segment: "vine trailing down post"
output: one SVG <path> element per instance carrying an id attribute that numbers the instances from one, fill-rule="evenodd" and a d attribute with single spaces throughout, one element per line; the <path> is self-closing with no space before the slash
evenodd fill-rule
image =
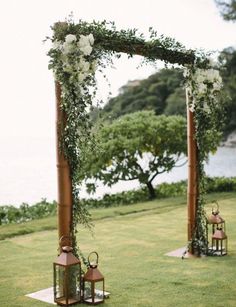
<path id="1" fill-rule="evenodd" d="M 88 107 L 91 106 L 96 94 L 97 86 L 95 72 L 102 72 L 107 66 L 112 65 L 114 56 L 119 58 L 121 52 L 127 53 L 129 57 L 140 55 L 144 57 L 144 62 L 153 63 L 157 60 L 161 60 L 167 63 L 180 65 L 185 67 L 186 86 L 188 94 L 189 126 L 192 126 L 193 135 L 189 139 L 189 150 L 194 152 L 195 158 L 189 162 L 189 183 L 188 200 L 189 222 L 189 233 L 188 238 L 191 242 L 191 252 L 199 251 L 204 252 L 206 238 L 203 229 L 203 224 L 205 219 L 203 206 L 204 180 L 203 162 L 207 157 L 209 150 L 215 149 L 218 143 L 222 121 L 222 114 L 223 104 L 218 103 L 221 86 L 219 74 L 212 68 L 209 60 L 205 54 L 191 50 L 186 50 L 184 46 L 169 37 L 159 36 L 151 27 L 149 36 L 145 41 L 143 33 L 139 34 L 137 29 L 122 30 L 118 31 L 113 23 L 103 22 L 88 23 L 81 21 L 77 24 L 70 20 L 66 22 L 58 22 L 52 28 L 54 32 L 50 39 L 53 45 L 48 54 L 50 58 L 49 68 L 53 70 L 56 83 L 56 91 L 58 118 L 57 128 L 58 148 L 58 181 L 59 199 L 58 203 L 59 237 L 69 235 L 73 237 L 73 246 L 76 253 L 78 253 L 78 247 L 76 243 L 77 223 L 91 226 L 90 216 L 87 210 L 79 203 L 79 183 L 78 170 L 83 162 L 84 151 L 85 145 L 93 150 L 92 125 L 90 120 Z"/>
<path id="2" fill-rule="evenodd" d="M 188 210 L 188 238 L 191 251 L 198 255 L 207 254 L 207 237 L 205 224 L 206 218 L 204 208 L 205 201 L 204 196 L 206 189 L 206 176 L 204 170 L 204 162 L 207 160 L 209 151 L 216 151 L 221 139 L 223 126 L 224 126 L 227 100 L 223 99 L 222 90 L 223 85 L 221 77 L 218 70 L 213 68 L 205 69 L 200 69 L 194 66 L 189 69 L 185 69 L 184 74 L 186 82 L 186 92 L 188 107 L 188 142 L 189 164 L 188 200 L 188 206 L 193 206 L 195 210 Z M 196 166 L 195 172 L 190 172 L 192 164 Z M 217 63 L 211 62 L 211 67 L 217 67 Z"/>

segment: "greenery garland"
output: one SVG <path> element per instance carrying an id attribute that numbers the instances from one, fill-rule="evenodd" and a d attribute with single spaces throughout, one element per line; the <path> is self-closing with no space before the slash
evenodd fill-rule
<path id="1" fill-rule="evenodd" d="M 220 142 L 226 114 L 227 100 L 222 98 L 222 79 L 218 70 L 213 68 L 218 64 L 209 61 L 209 66 L 205 69 L 201 69 L 195 66 L 188 67 L 184 72 L 186 88 L 189 98 L 189 108 L 191 112 L 194 112 L 195 129 L 195 135 L 197 146 L 197 160 L 198 194 L 197 201 L 196 224 L 193 237 L 188 246 L 192 246 L 194 251 L 200 255 L 203 254 L 207 254 L 208 239 L 206 229 L 206 216 L 204 208 L 205 203 L 206 183 L 206 175 L 204 169 L 204 164 L 208 159 L 209 152 L 215 152 Z"/>
<path id="2" fill-rule="evenodd" d="M 54 32 L 52 38 L 47 38 L 52 41 L 53 46 L 48 53 L 50 57 L 49 69 L 53 70 L 56 81 L 60 83 L 62 91 L 62 97 L 61 109 L 65 112 L 67 119 L 66 123 L 62 130 L 60 143 L 61 148 L 69 163 L 71 172 L 73 199 L 73 218 L 71 229 L 74 239 L 73 245 L 76 250 L 76 232 L 78 222 L 91 227 L 90 215 L 87 210 L 79 204 L 78 191 L 79 182 L 76 173 L 83 160 L 83 149 L 85 145 L 92 147 L 93 143 L 91 135 L 91 124 L 88 112 L 89 105 L 91 106 L 96 93 L 97 87 L 95 75 L 96 70 L 103 73 L 103 69 L 113 63 L 113 56 L 119 58 L 121 52 L 126 52 L 130 58 L 136 54 L 144 56 L 147 62 L 154 62 L 158 59 L 167 63 L 183 65 L 187 67 L 186 74 L 186 84 L 192 97 L 190 108 L 195 111 L 196 135 L 199 152 L 199 184 L 200 190 L 198 201 L 197 224 L 196 228 L 198 232 L 195 239 L 198 249 L 206 241 L 203 232 L 204 211 L 203 207 L 204 201 L 202 197 L 204 190 L 204 169 L 203 164 L 210 149 L 216 148 L 219 140 L 222 117 L 220 116 L 223 106 L 215 103 L 220 89 L 216 89 L 216 85 L 203 76 L 208 77 L 205 69 L 209 66 L 209 60 L 205 54 L 192 50 L 188 50 L 182 45 L 171 38 L 162 36 L 158 37 L 156 32 L 151 28 L 149 30 L 150 36 L 145 40 L 144 35 L 138 33 L 137 29 L 117 30 L 114 23 L 109 23 L 105 21 L 88 23 L 81 21 L 77 24 L 71 21 L 56 23 L 52 28 Z"/>

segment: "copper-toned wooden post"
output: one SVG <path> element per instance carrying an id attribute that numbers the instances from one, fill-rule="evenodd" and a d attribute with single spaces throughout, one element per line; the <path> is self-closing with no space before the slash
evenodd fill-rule
<path id="1" fill-rule="evenodd" d="M 188 153 L 188 188 L 187 197 L 188 219 L 188 242 L 192 239 L 195 227 L 195 219 L 196 215 L 198 190 L 197 159 L 197 144 L 195 138 L 195 131 L 194 114 L 190 111 L 188 107 L 188 103 L 190 98 L 186 89 L 187 109 L 187 127 L 188 125 L 187 131 Z M 190 253 L 194 253 L 193 249 L 194 248 L 190 247 Z"/>
<path id="2" fill-rule="evenodd" d="M 60 104 L 61 106 L 61 89 L 60 85 L 57 81 L 55 84 L 56 96 L 56 110 L 57 108 L 56 117 L 57 115 L 56 124 L 56 128 L 57 134 L 56 132 L 57 160 L 58 184 L 58 226 L 59 240 L 63 236 L 69 237 L 70 235 L 72 216 L 72 183 L 70 175 L 70 170 L 68 162 L 60 148 L 60 144 L 61 132 L 65 123 L 66 119 L 65 113 L 61 109 Z M 68 241 L 67 245 L 70 245 L 72 242 Z"/>

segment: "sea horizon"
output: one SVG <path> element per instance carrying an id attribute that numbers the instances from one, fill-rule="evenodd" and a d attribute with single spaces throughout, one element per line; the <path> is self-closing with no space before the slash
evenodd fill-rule
<path id="1" fill-rule="evenodd" d="M 57 199 L 57 178 L 55 138 L 51 137 L 30 137 L 12 138 L 0 138 L 1 147 L 0 156 L 0 168 L 2 176 L 0 178 L 0 206 L 7 205 L 13 205 L 19 207 L 23 202 L 32 205 L 38 202 L 42 199 L 46 199 L 50 202 Z M 236 148 L 223 147 L 219 147 L 215 155 L 210 154 L 209 161 L 205 167 L 206 175 L 213 177 L 218 176 L 231 177 L 236 176 Z M 130 182 L 119 182 L 110 188 L 100 184 L 95 195 L 88 195 L 83 187 L 79 197 L 84 198 L 90 197 L 99 198 L 107 193 L 112 194 L 118 192 L 134 189 L 139 187 L 139 182 L 137 180 Z M 154 185 L 164 182 L 175 182 L 187 179 L 187 164 L 182 167 L 174 168 L 168 173 L 164 173 L 158 176 L 154 182 Z"/>

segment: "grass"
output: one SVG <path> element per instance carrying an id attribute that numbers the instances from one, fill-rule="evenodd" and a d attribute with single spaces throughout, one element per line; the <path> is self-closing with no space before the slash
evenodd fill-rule
<path id="1" fill-rule="evenodd" d="M 176 199 L 172 198 L 167 199 L 169 200 L 158 200 L 158 207 L 156 202 L 150 202 L 135 204 L 128 206 L 129 205 L 120 206 L 116 206 L 108 208 L 92 209 L 90 211 L 93 221 L 110 218 L 122 215 L 127 215 L 133 213 L 149 212 L 155 209 L 156 210 L 171 210 L 171 208 L 176 208 L 176 206 L 180 206 L 185 204 L 185 197 L 180 197 Z M 44 218 L 30 221 L 26 223 L 18 224 L 8 224 L 0 226 L 0 240 L 26 234 L 47 230 L 52 230 L 57 229 L 57 220 L 56 216 L 51 216 Z"/>
<path id="2" fill-rule="evenodd" d="M 209 195 L 209 201 L 215 199 L 219 200 L 221 212 L 227 223 L 227 232 L 229 239 L 229 255 L 224 257 L 208 257 L 197 259 L 182 259 L 165 256 L 166 253 L 184 246 L 186 242 L 186 209 L 185 198 L 179 197 L 172 199 L 159 200 L 134 205 L 92 210 L 95 226 L 95 236 L 93 237 L 84 229 L 79 230 L 78 239 L 81 248 L 86 256 L 91 250 L 96 250 L 100 256 L 100 270 L 104 274 L 107 291 L 111 292 L 111 298 L 106 300 L 105 305 L 110 306 L 145 306 L 159 306 L 163 307 L 182 306 L 202 306 L 206 307 L 215 306 L 227 307 L 236 305 L 236 295 L 235 284 L 236 268 L 235 264 L 236 260 L 236 197 L 235 192 Z M 52 286 L 52 263 L 56 255 L 57 243 L 57 230 L 43 230 L 46 226 L 50 227 L 56 224 L 55 217 L 31 222 L 30 227 L 39 229 L 33 233 L 25 235 L 20 235 L 0 241 L 0 306 L 13 307 L 23 307 L 52 306 L 29 298 L 24 295 Z M 13 225 L 0 226 L 0 232 L 6 236 L 14 232 L 17 234 L 17 225 L 12 229 Z M 210 212 L 209 205 L 206 211 Z"/>

